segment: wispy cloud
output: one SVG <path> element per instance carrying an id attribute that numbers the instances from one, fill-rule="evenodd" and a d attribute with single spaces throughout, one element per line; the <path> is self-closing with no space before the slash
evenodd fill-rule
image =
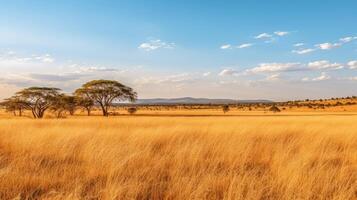
<path id="1" fill-rule="evenodd" d="M 255 35 L 255 39 L 269 39 L 273 37 L 271 34 L 266 33 L 262 33 L 260 34 L 256 36 Z"/>
<path id="2" fill-rule="evenodd" d="M 281 76 L 281 74 L 279 73 L 275 74 L 272 74 L 266 77 L 266 80 L 269 81 L 276 81 L 280 80 Z"/>
<path id="3" fill-rule="evenodd" d="M 238 73 L 239 72 L 233 69 L 229 68 L 228 69 L 224 69 L 217 75 L 222 76 L 228 76 L 237 75 Z"/>
<path id="4" fill-rule="evenodd" d="M 225 44 L 220 47 L 220 49 L 241 49 L 250 47 L 254 45 L 253 43 L 246 43 L 242 44 L 239 45 L 235 46 L 234 46 L 230 44 Z"/>
<path id="5" fill-rule="evenodd" d="M 340 38 L 340 41 L 344 43 L 346 43 L 350 42 L 354 40 L 357 40 L 357 36 L 354 37 L 350 36 L 348 37 Z"/>
<path id="6" fill-rule="evenodd" d="M 303 69 L 300 63 L 262 63 L 258 65 L 258 66 L 251 69 L 246 70 L 246 72 L 251 73 L 265 73 L 278 72 L 297 71 L 298 71 Z"/>
<path id="7" fill-rule="evenodd" d="M 354 61 L 349 61 L 347 64 L 350 69 L 357 69 L 357 60 L 352 60 Z"/>
<path id="8" fill-rule="evenodd" d="M 316 49 L 313 49 L 310 48 L 306 49 L 294 50 L 291 52 L 298 54 L 306 54 L 316 51 Z"/>
<path id="9" fill-rule="evenodd" d="M 289 32 L 285 31 L 276 31 L 272 33 L 266 33 L 266 32 L 259 34 L 254 37 L 256 39 L 260 39 L 264 41 L 266 43 L 271 43 L 275 41 L 277 37 L 280 37 L 285 36 L 289 34 Z"/>
<path id="10" fill-rule="evenodd" d="M 210 76 L 211 74 L 211 72 L 206 72 L 202 74 L 204 77 Z"/>
<path id="11" fill-rule="evenodd" d="M 284 36 L 289 34 L 289 32 L 285 31 L 275 31 L 274 34 L 280 36 Z"/>
<path id="12" fill-rule="evenodd" d="M 246 44 L 242 44 L 238 46 L 237 47 L 237 48 L 242 49 L 243 48 L 247 48 L 253 46 L 253 44 L 251 43 L 244 43 Z"/>
<path id="13" fill-rule="evenodd" d="M 60 82 L 67 81 L 71 81 L 79 79 L 81 77 L 86 76 L 82 74 L 82 75 L 76 73 L 64 74 L 38 74 L 32 73 L 34 74 L 29 74 L 28 77 L 35 80 L 40 81 Z"/>
<path id="14" fill-rule="evenodd" d="M 97 72 L 116 72 L 121 70 L 114 68 L 103 67 L 95 66 L 85 66 L 74 64 L 75 65 L 71 65 L 70 67 L 76 69 L 75 73 L 83 73 L 90 72 L 88 73 Z"/>
<path id="15" fill-rule="evenodd" d="M 330 77 L 326 72 L 322 72 L 319 76 L 311 78 L 307 77 L 302 78 L 301 81 L 306 82 L 313 82 L 324 81 L 329 80 L 331 79 L 331 75 Z"/>
<path id="16" fill-rule="evenodd" d="M 159 49 L 173 49 L 175 47 L 175 43 L 169 43 L 162 41 L 159 39 L 155 40 L 151 40 L 147 42 L 140 44 L 138 48 L 147 51 L 151 51 Z"/>
<path id="17" fill-rule="evenodd" d="M 244 74 L 248 75 L 251 74 L 262 74 L 290 72 L 314 71 L 329 70 L 336 70 L 343 69 L 345 65 L 336 62 L 332 63 L 330 61 L 326 60 L 319 60 L 317 61 L 313 61 L 306 64 L 297 62 L 279 63 L 262 63 L 257 65 L 259 66 L 245 70 Z M 352 62 L 348 63 L 352 66 L 355 64 L 353 60 Z"/>
<path id="18" fill-rule="evenodd" d="M 329 50 L 340 47 L 346 44 L 355 40 L 357 40 L 357 36 L 347 36 L 349 37 L 344 37 L 339 39 L 339 42 L 328 42 L 317 44 L 315 46 L 320 49 L 323 50 Z"/>
<path id="19" fill-rule="evenodd" d="M 49 54 L 38 55 L 24 56 L 18 55 L 16 52 L 12 51 L 8 51 L 8 52 L 0 54 L 0 66 L 3 65 L 13 66 L 16 65 L 21 65 L 33 63 L 34 64 L 38 63 L 39 64 L 47 64 L 54 63 L 55 61 L 54 57 L 53 57 Z"/>
<path id="20" fill-rule="evenodd" d="M 323 50 L 331 50 L 331 49 L 340 47 L 343 45 L 340 43 L 327 43 L 329 42 L 325 43 L 317 44 L 315 46 L 320 49 Z"/>
<path id="21" fill-rule="evenodd" d="M 233 47 L 229 44 L 225 44 L 220 47 L 222 49 L 229 49 Z"/>
<path id="22" fill-rule="evenodd" d="M 325 60 L 320 60 L 318 61 L 310 62 L 308 63 L 308 67 L 313 70 L 335 70 L 342 69 L 344 66 L 342 64 L 338 63 L 330 63 L 329 61 Z"/>
<path id="23" fill-rule="evenodd" d="M 320 76 L 313 78 L 312 81 L 323 81 L 331 79 L 331 75 L 330 77 L 326 72 L 322 72 Z"/>
<path id="24" fill-rule="evenodd" d="M 296 47 L 300 47 L 306 44 L 302 43 L 297 43 L 292 46 Z"/>

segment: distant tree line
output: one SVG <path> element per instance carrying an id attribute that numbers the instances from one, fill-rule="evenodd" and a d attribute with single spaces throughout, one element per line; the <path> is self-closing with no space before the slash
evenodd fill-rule
<path id="1" fill-rule="evenodd" d="M 12 112 L 14 115 L 21 116 L 26 109 L 31 112 L 34 118 L 43 118 L 46 111 L 50 110 L 54 112 L 58 118 L 63 117 L 64 113 L 69 113 L 70 115 L 74 115 L 76 109 L 79 108 L 85 109 L 89 117 L 94 106 L 97 106 L 101 108 L 103 116 L 109 116 L 109 109 L 115 102 L 124 101 L 134 102 L 137 98 L 137 93 L 131 88 L 113 80 L 94 80 L 84 84 L 81 88 L 79 88 L 71 95 L 61 93 L 60 88 L 44 87 L 32 87 L 26 88 L 15 93 L 15 95 L 4 100 L 1 104 L 8 112 Z"/>

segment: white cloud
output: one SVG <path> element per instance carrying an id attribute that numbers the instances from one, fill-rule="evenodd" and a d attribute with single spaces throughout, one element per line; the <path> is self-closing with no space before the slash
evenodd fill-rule
<path id="1" fill-rule="evenodd" d="M 212 72 L 206 72 L 202 74 L 205 78 L 206 77 L 212 74 L 210 73 Z"/>
<path id="2" fill-rule="evenodd" d="M 308 65 L 309 68 L 313 70 L 324 70 L 328 69 L 333 70 L 342 69 L 344 66 L 342 64 L 336 63 L 330 63 L 329 61 L 325 60 L 321 60 L 319 61 L 309 62 Z"/>
<path id="3" fill-rule="evenodd" d="M 345 37 L 340 39 L 341 42 L 346 43 L 350 42 L 354 40 L 357 40 L 357 36 L 355 37 L 350 37 L 352 36 L 348 37 Z"/>
<path id="4" fill-rule="evenodd" d="M 339 40 L 340 42 L 331 43 L 329 42 L 318 44 L 314 45 L 318 48 L 322 50 L 329 50 L 343 46 L 345 44 L 350 42 L 354 40 L 357 40 L 357 36 L 353 37 L 354 36 L 350 36 L 348 37 L 340 38 Z"/>
<path id="5" fill-rule="evenodd" d="M 317 49 L 313 49 L 309 48 L 309 49 L 294 50 L 291 52 L 298 54 L 305 54 L 310 53 L 315 51 Z"/>
<path id="6" fill-rule="evenodd" d="M 339 47 L 343 44 L 340 43 L 323 43 L 315 45 L 317 47 L 322 50 L 328 50 Z"/>
<path id="7" fill-rule="evenodd" d="M 227 44 L 223 45 L 219 48 L 224 49 L 230 49 L 231 47 L 231 45 L 230 44 Z"/>
<path id="8" fill-rule="evenodd" d="M 257 39 L 268 39 L 272 38 L 272 35 L 271 35 L 267 33 L 262 33 L 254 37 Z"/>
<path id="9" fill-rule="evenodd" d="M 242 44 L 237 47 L 238 48 L 240 49 L 250 47 L 254 45 L 251 43 L 244 43 L 246 44 Z"/>
<path id="10" fill-rule="evenodd" d="M 253 46 L 253 44 L 251 43 L 245 43 L 240 45 L 239 45 L 235 47 L 234 47 L 230 44 L 225 44 L 220 47 L 220 49 L 228 49 L 239 48 L 237 49 L 247 48 Z"/>
<path id="11" fill-rule="evenodd" d="M 230 69 L 225 69 L 221 71 L 218 75 L 221 76 L 230 76 L 238 74 L 238 71 L 237 71 L 233 69 L 229 68 Z"/>
<path id="12" fill-rule="evenodd" d="M 162 48 L 167 49 L 172 49 L 176 46 L 175 45 L 174 43 L 168 43 L 164 42 L 159 39 L 155 40 L 151 40 L 147 42 L 140 44 L 138 48 L 146 51 L 150 51 L 160 49 Z"/>
<path id="13" fill-rule="evenodd" d="M 288 34 L 289 34 L 289 32 L 283 31 L 275 31 L 274 34 L 280 36 L 284 36 Z"/>
<path id="14" fill-rule="evenodd" d="M 280 73 L 276 73 L 278 74 L 273 74 L 266 77 L 266 80 L 269 81 L 276 81 L 280 79 L 281 75 Z"/>
<path id="15" fill-rule="evenodd" d="M 357 69 L 357 60 L 352 60 L 354 61 L 350 61 L 346 64 L 348 65 L 350 69 Z"/>
<path id="16" fill-rule="evenodd" d="M 324 72 L 322 72 L 320 76 L 313 78 L 312 81 L 323 81 L 331 79 L 331 77 L 327 74 Z"/>
<path id="17" fill-rule="evenodd" d="M 55 62 L 55 59 L 50 55 L 48 54 L 40 55 L 22 56 L 15 53 L 17 52 L 9 51 L 0 55 L 0 67 L 4 67 L 8 68 L 15 67 L 31 67 L 40 65 L 51 64 Z"/>
<path id="18" fill-rule="evenodd" d="M 326 72 L 322 72 L 318 77 L 311 78 L 307 77 L 302 78 L 301 81 L 306 82 L 316 81 L 314 82 L 318 81 L 322 81 L 329 80 L 331 79 L 331 75 L 330 77 Z"/>
<path id="19" fill-rule="evenodd" d="M 297 71 L 303 70 L 300 63 L 262 63 L 258 65 L 260 66 L 247 70 L 246 71 L 246 72 L 255 73 L 265 73 L 278 72 Z"/>
<path id="20" fill-rule="evenodd" d="M 297 43 L 292 46 L 296 47 L 299 47 L 305 45 L 304 43 Z"/>
<path id="21" fill-rule="evenodd" d="M 119 71 L 118 69 L 114 68 L 103 67 L 91 66 L 84 66 L 73 64 L 75 65 L 71 65 L 70 67 L 76 69 L 75 73 L 79 73 L 86 72 L 90 73 L 93 72 L 110 72 Z"/>
<path id="22" fill-rule="evenodd" d="M 38 60 L 44 63 L 53 63 L 55 61 L 53 57 L 51 55 L 47 54 L 40 56 L 35 56 L 34 59 Z"/>

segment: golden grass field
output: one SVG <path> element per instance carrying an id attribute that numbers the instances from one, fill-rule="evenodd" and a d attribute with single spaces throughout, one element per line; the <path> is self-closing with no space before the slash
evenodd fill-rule
<path id="1" fill-rule="evenodd" d="M 106 200 L 119 199 L 325 199 L 342 200 L 357 199 L 357 115 L 294 115 L 264 116 L 248 116 L 165 116 L 122 116 L 105 118 L 96 116 L 90 117 L 78 116 L 65 119 L 47 119 L 37 120 L 22 118 L 0 119 L 0 199 L 68 199 L 102 199 Z"/>

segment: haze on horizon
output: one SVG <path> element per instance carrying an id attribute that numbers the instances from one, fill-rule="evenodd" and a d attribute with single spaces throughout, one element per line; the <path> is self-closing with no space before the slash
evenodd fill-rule
<path id="1" fill-rule="evenodd" d="M 15 1 L 0 1 L 0 99 L 8 97 L 21 88 L 32 86 L 55 86 L 69 93 L 88 80 L 97 79 L 115 79 L 134 88 L 141 98 L 204 97 L 213 98 L 288 100 L 292 99 L 321 98 L 357 95 L 357 89 L 357 22 L 356 1 L 308 1 L 290 2 L 272 1 L 268 2 L 256 1 L 208 1 L 203 3 L 199 1 L 184 2 L 180 1 L 95 1 Z"/>

